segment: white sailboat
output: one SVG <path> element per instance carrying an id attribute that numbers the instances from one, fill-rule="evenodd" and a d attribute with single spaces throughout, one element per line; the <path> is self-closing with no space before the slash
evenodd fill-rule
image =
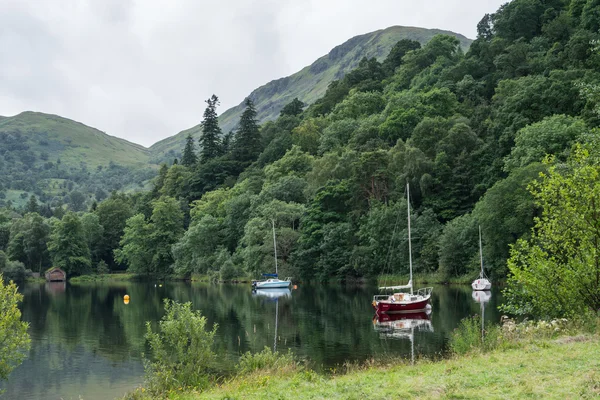
<path id="1" fill-rule="evenodd" d="M 274 289 L 289 288 L 291 285 L 291 278 L 287 278 L 283 280 L 278 279 L 278 269 L 277 250 L 277 246 L 275 228 L 274 220 L 272 220 L 273 237 L 274 245 L 275 269 L 275 274 L 263 274 L 263 276 L 269 278 L 262 281 L 252 281 L 252 285 L 253 289 L 257 290 L 262 289 Z"/>
<path id="2" fill-rule="evenodd" d="M 491 283 L 487 277 L 484 272 L 483 264 L 482 247 L 481 231 L 481 227 L 479 225 L 479 238 L 480 260 L 481 269 L 480 272 L 479 277 L 472 282 L 472 289 L 475 291 L 486 291 L 491 289 Z"/>

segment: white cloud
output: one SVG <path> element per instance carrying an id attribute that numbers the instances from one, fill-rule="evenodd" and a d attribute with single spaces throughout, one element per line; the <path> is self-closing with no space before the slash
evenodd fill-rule
<path id="1" fill-rule="evenodd" d="M 267 82 L 296 72 L 350 37 L 394 25 L 418 26 L 451 30 L 474 38 L 477 23 L 486 12 L 494 12 L 504 0 L 423 0 L 419 2 L 404 0 L 365 1 L 361 0 L 260 0 L 256 1 L 230 0 L 211 2 L 196 0 L 100 0 L 70 1 L 0 0 L 0 115 L 14 115 L 26 109 L 57 114 L 91 125 L 110 134 L 147 145 L 199 123 L 205 105 L 204 100 L 214 93 L 221 98 L 221 112 L 241 102 L 250 91 Z"/>

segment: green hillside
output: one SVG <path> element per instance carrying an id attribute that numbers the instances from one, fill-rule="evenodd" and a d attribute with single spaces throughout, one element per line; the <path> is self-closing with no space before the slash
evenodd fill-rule
<path id="1" fill-rule="evenodd" d="M 76 191 L 86 195 L 88 204 L 93 198 L 100 199 L 113 190 L 126 190 L 137 187 L 153 173 L 149 165 L 149 151 L 142 146 L 106 134 L 96 129 L 72 120 L 54 115 L 35 112 L 24 112 L 15 116 L 0 118 L 0 203 L 10 202 L 16 206 L 23 205 L 31 194 L 36 194 L 41 202 L 57 204 L 68 203 L 71 199 L 71 192 Z"/>
<path id="2" fill-rule="evenodd" d="M 148 150 L 141 146 L 116 137 L 110 136 L 96 129 L 66 118 L 54 115 L 27 111 L 12 117 L 0 118 L 0 143 L 4 144 L 6 150 L 11 151 L 11 143 L 16 141 L 20 145 L 12 150 L 19 152 L 26 151 L 33 160 L 33 164 L 43 164 L 47 161 L 55 162 L 60 158 L 62 165 L 79 167 L 84 162 L 88 168 L 95 168 L 100 165 L 107 165 L 111 162 L 125 166 L 133 166 L 147 164 L 149 157 Z"/>
<path id="3" fill-rule="evenodd" d="M 437 34 L 447 34 L 456 36 L 460 41 L 463 52 L 468 49 L 472 41 L 462 35 L 447 31 L 412 27 L 395 26 L 385 29 L 357 36 L 334 48 L 329 53 L 293 75 L 272 81 L 253 91 L 249 96 L 255 103 L 258 113 L 259 122 L 274 120 L 279 114 L 282 107 L 296 97 L 306 103 L 310 104 L 324 95 L 328 85 L 334 80 L 342 78 L 345 74 L 355 68 L 363 57 L 370 58 L 374 57 L 381 61 L 386 57 L 395 43 L 403 39 L 416 40 L 424 44 Z M 155 159 L 160 159 L 167 153 L 176 157 L 183 147 L 186 136 L 190 133 L 197 138 L 202 128 L 198 125 L 156 143 L 150 149 Z M 220 115 L 220 124 L 224 133 L 228 132 L 236 127 L 244 107 L 242 102 L 238 106 L 231 108 Z"/>

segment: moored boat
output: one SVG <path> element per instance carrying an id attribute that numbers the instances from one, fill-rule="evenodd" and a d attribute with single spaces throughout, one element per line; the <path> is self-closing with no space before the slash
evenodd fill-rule
<path id="1" fill-rule="evenodd" d="M 253 289 L 275 289 L 290 288 L 291 284 L 291 278 L 287 278 L 283 280 L 278 279 L 278 274 L 277 245 L 275 229 L 275 223 L 273 219 L 272 222 L 273 235 L 274 247 L 275 269 L 275 274 L 263 274 L 263 276 L 268 278 L 270 278 L 262 281 L 252 281 L 252 285 Z"/>
<path id="2" fill-rule="evenodd" d="M 481 267 L 479 277 L 472 282 L 472 289 L 475 291 L 486 291 L 491 289 L 491 283 L 487 277 L 484 272 L 483 263 L 482 247 L 481 232 L 481 228 L 479 225 L 479 239 L 480 261 L 480 265 Z"/>
<path id="3" fill-rule="evenodd" d="M 418 289 L 415 294 L 413 289 L 412 276 L 412 257 L 411 236 L 410 213 L 410 201 L 409 186 L 407 183 L 407 199 L 408 221 L 409 266 L 409 281 L 407 285 L 393 286 L 383 286 L 378 289 L 382 291 L 387 290 L 395 291 L 390 295 L 374 295 L 372 304 L 377 313 L 413 313 L 426 311 L 430 304 L 429 304 L 433 288 L 429 287 Z M 403 290 L 407 290 L 407 292 L 400 292 Z"/>

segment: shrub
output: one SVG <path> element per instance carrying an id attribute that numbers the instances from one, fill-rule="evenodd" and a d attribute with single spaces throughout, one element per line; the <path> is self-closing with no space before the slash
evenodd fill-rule
<path id="1" fill-rule="evenodd" d="M 1 272 L 6 280 L 11 280 L 17 282 L 21 282 L 25 280 L 26 275 L 26 271 L 25 267 L 23 263 L 19 261 L 7 261 L 4 267 Z"/>
<path id="2" fill-rule="evenodd" d="M 18 302 L 22 300 L 22 295 L 17 292 L 17 287 L 12 281 L 9 285 L 4 285 L 2 276 L 0 273 L 0 376 L 0 380 L 6 379 L 14 367 L 21 363 L 25 357 L 30 345 L 30 340 L 27 332 L 28 324 L 21 321 L 21 313 L 18 307 Z"/>
<path id="3" fill-rule="evenodd" d="M 284 354 L 272 350 L 265 346 L 265 348 L 260 352 L 252 354 L 253 353 L 248 352 L 241 356 L 236 369 L 240 375 L 260 370 L 275 370 L 273 369 L 281 370 L 287 368 L 295 368 L 297 365 L 291 352 Z"/>
<path id="4" fill-rule="evenodd" d="M 207 319 L 202 316 L 200 311 L 192 310 L 190 302 L 181 304 L 165 298 L 165 314 L 159 323 L 158 330 L 154 332 L 149 321 L 147 327 L 146 339 L 149 343 L 152 354 L 152 361 L 146 360 L 146 382 L 148 390 L 156 395 L 177 389 L 195 388 L 200 390 L 206 388 L 213 378 L 216 356 L 212 349 L 214 338 L 217 328 L 216 323 L 210 331 L 206 329 Z"/>
<path id="5" fill-rule="evenodd" d="M 102 260 L 98 262 L 96 270 L 97 274 L 102 275 L 110 273 L 110 270 L 107 264 L 104 260 Z"/>
<path id="6" fill-rule="evenodd" d="M 458 354 L 463 354 L 474 351 L 487 352 L 495 349 L 499 345 L 501 337 L 500 333 L 501 329 L 499 326 L 490 324 L 484 325 L 483 332 L 482 329 L 481 317 L 477 315 L 476 316 L 464 318 L 453 332 L 450 339 L 450 347 L 453 353 Z"/>

